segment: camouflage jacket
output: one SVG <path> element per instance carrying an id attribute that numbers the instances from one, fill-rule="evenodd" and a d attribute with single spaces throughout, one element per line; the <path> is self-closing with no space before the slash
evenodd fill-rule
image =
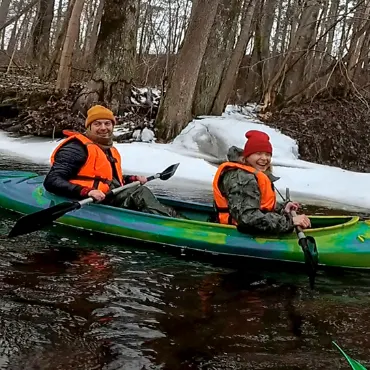
<path id="1" fill-rule="evenodd" d="M 283 212 L 285 204 L 278 203 L 274 212 L 262 212 L 260 209 L 260 190 L 255 175 L 240 169 L 233 169 L 225 172 L 221 176 L 219 183 L 219 188 L 222 194 L 227 198 L 229 211 L 232 217 L 237 221 L 239 230 L 243 232 L 268 233 L 272 233 L 276 234 L 290 232 L 294 229 L 292 218 Z M 234 146 L 228 150 L 228 161 L 236 163 L 242 151 L 243 150 Z M 269 176 L 272 183 L 279 179 L 271 174 Z"/>

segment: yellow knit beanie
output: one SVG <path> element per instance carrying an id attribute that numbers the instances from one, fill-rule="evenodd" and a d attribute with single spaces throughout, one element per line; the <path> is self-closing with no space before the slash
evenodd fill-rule
<path id="1" fill-rule="evenodd" d="M 85 127 L 88 128 L 91 123 L 97 120 L 102 119 L 106 119 L 111 120 L 115 125 L 116 121 L 116 120 L 112 111 L 100 105 L 95 105 L 89 109 L 87 113 L 87 117 L 85 123 Z"/>

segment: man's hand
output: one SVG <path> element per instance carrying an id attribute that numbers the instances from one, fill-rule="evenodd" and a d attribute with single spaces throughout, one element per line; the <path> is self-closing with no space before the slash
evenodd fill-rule
<path id="1" fill-rule="evenodd" d="M 88 194 L 88 196 L 93 198 L 97 201 L 101 201 L 104 200 L 106 195 L 102 191 L 98 190 L 91 190 Z"/>
<path id="2" fill-rule="evenodd" d="M 136 181 L 138 181 L 142 184 L 145 184 L 147 181 L 147 177 L 143 176 L 136 176 Z"/>

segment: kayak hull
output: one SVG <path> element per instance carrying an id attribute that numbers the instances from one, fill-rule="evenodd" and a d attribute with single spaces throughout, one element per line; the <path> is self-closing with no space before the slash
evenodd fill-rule
<path id="1" fill-rule="evenodd" d="M 277 236 L 249 235 L 241 233 L 233 226 L 207 222 L 213 211 L 211 206 L 197 203 L 180 201 L 158 197 L 162 202 L 174 207 L 191 220 L 177 219 L 142 213 L 134 211 L 96 204 L 91 204 L 69 213 L 58 219 L 58 223 L 99 233 L 164 245 L 173 246 L 185 251 L 187 249 L 214 255 L 236 256 L 274 261 L 304 263 L 304 256 L 294 233 Z M 310 216 L 313 228 L 305 233 L 315 238 L 319 252 L 319 262 L 321 266 L 355 269 L 370 269 L 370 222 L 360 221 L 358 216 Z M 65 199 L 47 192 L 43 187 L 44 176 L 39 176 L 35 173 L 18 171 L 0 171 L 0 207 L 23 214 L 33 213 L 65 201 Z"/>

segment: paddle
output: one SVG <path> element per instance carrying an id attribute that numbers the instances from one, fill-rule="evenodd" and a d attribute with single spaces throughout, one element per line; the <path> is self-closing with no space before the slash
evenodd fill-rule
<path id="1" fill-rule="evenodd" d="M 335 341 L 332 341 L 332 342 L 338 349 L 341 353 L 346 359 L 350 365 L 353 370 L 367 370 L 364 366 L 359 363 L 358 361 L 354 360 L 347 355 L 339 346 Z"/>
<path id="2" fill-rule="evenodd" d="M 78 209 L 87 204 L 94 202 L 94 198 L 90 197 L 80 201 L 74 201 L 64 202 L 40 211 L 21 217 L 12 228 L 8 235 L 9 238 L 33 232 L 43 228 L 49 225 L 54 221 L 67 213 Z M 167 167 L 162 173 L 158 173 L 147 178 L 147 181 L 151 181 L 155 179 L 167 180 L 174 175 L 179 165 L 179 163 Z M 113 196 L 124 190 L 140 185 L 139 180 L 134 182 L 114 189 L 106 193 L 106 197 Z"/>
<path id="3" fill-rule="evenodd" d="M 305 264 L 307 269 L 307 273 L 309 278 L 311 290 L 312 288 L 313 290 L 315 281 L 316 273 L 318 266 L 318 252 L 315 239 L 311 236 L 305 236 L 304 232 L 300 226 L 295 226 L 295 230 L 298 237 L 298 242 L 301 247 L 304 254 Z M 290 195 L 289 188 L 286 188 L 286 201 L 290 201 Z M 292 218 L 297 216 L 295 211 L 291 211 Z"/>

